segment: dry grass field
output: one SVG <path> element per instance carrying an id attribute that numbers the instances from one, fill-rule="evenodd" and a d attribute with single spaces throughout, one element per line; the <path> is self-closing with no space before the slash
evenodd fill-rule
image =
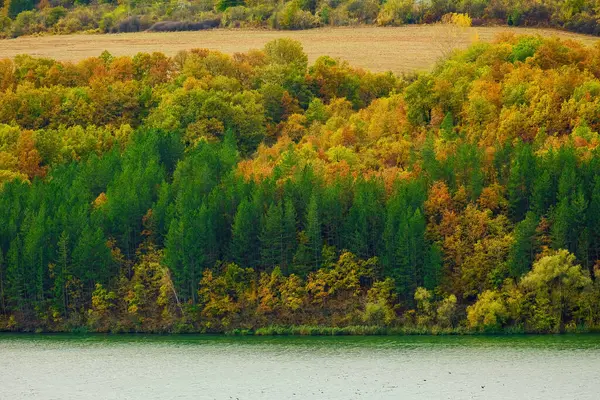
<path id="1" fill-rule="evenodd" d="M 599 38 L 563 32 L 554 30 L 500 27 L 483 27 L 471 28 L 461 34 L 459 39 L 447 40 L 445 31 L 438 26 L 414 26 L 392 28 L 372 27 L 326 28 L 303 31 L 233 30 L 223 29 L 197 32 L 137 33 L 102 35 L 77 35 L 26 37 L 0 41 L 0 58 L 11 58 L 18 54 L 24 54 L 73 61 L 98 55 L 105 49 L 116 55 L 132 55 L 139 52 L 159 51 L 171 56 L 182 50 L 194 48 L 209 48 L 231 54 L 261 47 L 270 40 L 281 37 L 290 37 L 301 42 L 311 62 L 321 55 L 328 55 L 349 61 L 352 65 L 375 71 L 391 71 L 399 73 L 428 69 L 451 47 L 462 48 L 468 46 L 477 36 L 480 41 L 489 41 L 502 32 L 514 32 L 520 34 L 556 35 L 560 37 L 579 40 L 591 46 Z"/>

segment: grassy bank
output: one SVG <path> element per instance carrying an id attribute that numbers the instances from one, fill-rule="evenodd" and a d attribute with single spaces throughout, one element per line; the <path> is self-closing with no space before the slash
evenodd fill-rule
<path id="1" fill-rule="evenodd" d="M 495 329 L 477 330 L 462 326 L 451 327 L 427 326 L 388 326 L 366 325 L 353 325 L 340 327 L 321 325 L 273 325 L 247 329 L 239 328 L 222 331 L 210 331 L 203 328 L 180 327 L 171 331 L 158 331 L 136 330 L 130 331 L 118 329 L 103 331 L 92 331 L 86 326 L 62 327 L 58 329 L 50 330 L 39 328 L 33 330 L 29 329 L 12 329 L 4 323 L 0 323 L 0 333 L 73 334 L 81 335 L 96 334 L 125 335 L 130 334 L 175 335 L 196 335 L 255 336 L 444 336 L 511 335 L 531 334 L 535 335 L 576 334 L 600 334 L 600 326 L 566 326 L 562 331 L 550 332 L 530 331 L 521 326 L 509 326 Z"/>
<path id="2" fill-rule="evenodd" d="M 469 332 L 463 328 L 435 329 L 412 327 L 386 327 L 367 325 L 358 325 L 343 327 L 313 326 L 305 325 L 287 327 L 274 325 L 253 330 L 242 330 L 238 329 L 226 332 L 227 335 L 236 336 L 244 336 L 248 335 L 261 336 L 366 336 L 377 335 L 381 336 L 388 335 L 459 335 L 468 334 Z"/>
<path id="3" fill-rule="evenodd" d="M 420 335 L 439 336 L 497 334 L 511 335 L 516 334 L 539 334 L 539 332 L 527 332 L 521 327 L 507 327 L 502 329 L 483 331 L 477 331 L 463 327 L 446 328 L 434 327 L 387 327 L 367 325 L 358 325 L 343 327 L 313 326 L 304 325 L 296 326 L 279 326 L 275 325 L 251 330 L 237 329 L 225 332 L 226 335 L 235 336 L 387 336 Z M 600 333 L 600 327 L 589 327 L 580 326 L 567 330 L 561 333 Z"/>

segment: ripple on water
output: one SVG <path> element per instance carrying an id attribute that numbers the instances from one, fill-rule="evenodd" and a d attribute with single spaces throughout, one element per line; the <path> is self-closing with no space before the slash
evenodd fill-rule
<path id="1" fill-rule="evenodd" d="M 235 337 L 213 336 L 139 336 L 0 335 L 0 399 L 126 399 L 130 400 L 177 399 L 451 399 L 566 399 L 597 400 L 600 387 L 598 368 L 600 364 L 600 336 L 590 335 L 542 336 L 392 337 Z"/>

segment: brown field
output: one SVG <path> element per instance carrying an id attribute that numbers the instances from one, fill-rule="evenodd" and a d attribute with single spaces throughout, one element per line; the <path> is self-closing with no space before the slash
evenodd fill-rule
<path id="1" fill-rule="evenodd" d="M 373 27 L 326 28 L 303 31 L 233 30 L 223 29 L 197 32 L 137 33 L 102 35 L 74 35 L 27 37 L 0 41 L 0 58 L 11 58 L 18 54 L 26 53 L 31 55 L 71 61 L 98 55 L 105 49 L 116 55 L 132 55 L 139 52 L 159 51 L 171 56 L 182 50 L 194 48 L 209 48 L 231 54 L 261 47 L 270 40 L 281 37 L 290 37 L 301 42 L 311 62 L 321 55 L 328 55 L 349 61 L 352 65 L 376 71 L 391 71 L 399 73 L 428 69 L 450 48 L 463 48 L 472 42 L 477 35 L 480 41 L 489 41 L 502 32 L 514 32 L 520 34 L 535 34 L 580 40 L 589 46 L 597 41 L 597 37 L 568 33 L 554 30 L 500 27 L 482 27 L 472 28 L 461 34 L 459 39 L 446 40 L 447 34 L 438 26 L 413 26 L 391 28 Z"/>

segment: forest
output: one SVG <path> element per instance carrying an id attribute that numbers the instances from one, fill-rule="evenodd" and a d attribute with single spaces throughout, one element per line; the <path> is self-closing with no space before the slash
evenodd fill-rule
<path id="1" fill-rule="evenodd" d="M 393 26 L 408 24 L 436 23 L 449 13 L 465 13 L 471 16 L 475 25 L 535 26 L 552 27 L 571 31 L 596 35 L 600 35 L 600 0 L 319 0 L 183 0 L 156 1 L 138 0 L 0 0 L 0 37 L 13 37 L 46 33 L 55 34 L 67 34 L 76 32 L 97 33 L 107 33 L 148 31 L 179 31 L 218 28 L 265 28 L 291 30 L 330 26 L 368 25 Z"/>
<path id="2" fill-rule="evenodd" d="M 0 330 L 32 331 L 268 333 L 333 334 L 398 332 L 427 333 L 528 332 L 546 333 L 591 331 L 600 328 L 600 127 L 600 45 L 588 48 L 574 41 L 504 34 L 493 43 L 477 43 L 439 63 L 433 71 L 402 77 L 356 69 L 342 61 L 323 56 L 310 66 L 299 42 L 279 38 L 259 50 L 231 56 L 203 49 L 182 52 L 171 58 L 158 53 L 115 58 L 109 53 L 74 63 L 22 56 L 0 62 Z"/>

